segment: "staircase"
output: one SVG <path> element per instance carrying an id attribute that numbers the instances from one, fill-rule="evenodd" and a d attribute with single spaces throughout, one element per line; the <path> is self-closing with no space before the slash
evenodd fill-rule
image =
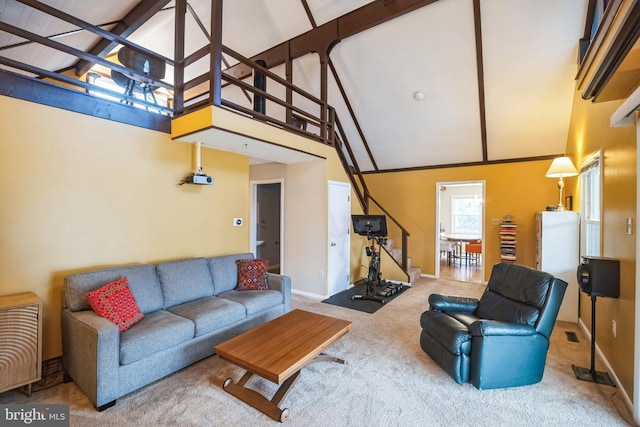
<path id="1" fill-rule="evenodd" d="M 384 248 L 401 267 L 402 264 L 403 249 L 399 247 L 394 247 L 394 239 L 387 239 L 385 244 L 383 246 Z M 412 284 L 421 277 L 421 268 L 416 266 L 412 266 L 412 258 L 408 257 L 407 260 L 407 266 L 405 270 L 409 277 L 409 283 Z"/>

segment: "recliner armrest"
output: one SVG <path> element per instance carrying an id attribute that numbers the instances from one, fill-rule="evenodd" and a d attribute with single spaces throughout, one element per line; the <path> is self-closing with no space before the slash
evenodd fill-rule
<path id="1" fill-rule="evenodd" d="M 462 297 L 449 295 L 431 294 L 429 297 L 430 310 L 448 312 L 471 313 L 476 311 L 478 304 L 478 299 L 466 297 Z"/>
<path id="2" fill-rule="evenodd" d="M 492 320 L 478 320 L 469 325 L 469 331 L 472 336 L 528 336 L 535 335 L 537 332 L 533 326 L 508 323 Z"/>

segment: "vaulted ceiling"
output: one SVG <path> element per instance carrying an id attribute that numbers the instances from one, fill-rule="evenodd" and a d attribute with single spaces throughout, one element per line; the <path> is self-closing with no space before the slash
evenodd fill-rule
<path id="1" fill-rule="evenodd" d="M 360 167 L 364 172 L 525 159 L 563 154 L 566 145 L 578 64 L 578 44 L 585 31 L 588 0 L 441 0 L 428 2 L 412 11 L 343 38 L 331 48 L 329 55 L 332 71 L 328 79 L 328 101 L 336 110 L 343 123 Z M 372 3 L 366 0 L 225 0 L 223 7 L 223 43 L 246 57 L 253 57 L 283 42 L 313 30 Z M 75 0 L 50 0 L 41 2 L 110 31 L 138 5 L 167 4 L 127 37 L 132 41 L 171 58 L 174 50 L 174 21 L 173 2 L 122 0 L 115 2 Z M 0 0 L 0 21 L 54 39 L 88 52 L 101 38 L 25 6 L 16 0 Z M 24 44 L 21 38 L 0 30 L 0 56 L 33 64 L 48 70 L 61 70 L 76 65 L 77 58 L 32 44 Z M 208 39 L 199 26 L 210 27 L 210 0 L 189 0 L 186 41 L 188 53 L 205 45 Z M 294 59 L 293 83 L 320 97 L 320 55 L 312 52 Z M 386 8 L 399 7 L 417 1 L 379 0 Z M 284 65 L 273 68 L 274 72 L 284 75 Z M 350 107 L 356 120 L 351 120 Z M 167 81 L 173 80 L 169 71 Z"/>

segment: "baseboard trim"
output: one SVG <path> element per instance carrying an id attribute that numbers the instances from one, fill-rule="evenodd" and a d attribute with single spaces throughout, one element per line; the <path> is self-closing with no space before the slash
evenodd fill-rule
<path id="1" fill-rule="evenodd" d="M 303 296 L 314 299 L 321 300 L 328 298 L 328 296 L 323 296 L 318 294 L 301 291 L 293 289 L 292 290 L 292 294 L 300 295 Z"/>

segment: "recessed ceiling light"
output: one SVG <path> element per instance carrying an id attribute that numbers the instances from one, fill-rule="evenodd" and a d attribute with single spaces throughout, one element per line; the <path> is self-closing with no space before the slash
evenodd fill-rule
<path id="1" fill-rule="evenodd" d="M 417 92 L 414 92 L 413 97 L 416 101 L 423 101 L 425 98 L 425 94 L 419 91 L 415 91 Z"/>

